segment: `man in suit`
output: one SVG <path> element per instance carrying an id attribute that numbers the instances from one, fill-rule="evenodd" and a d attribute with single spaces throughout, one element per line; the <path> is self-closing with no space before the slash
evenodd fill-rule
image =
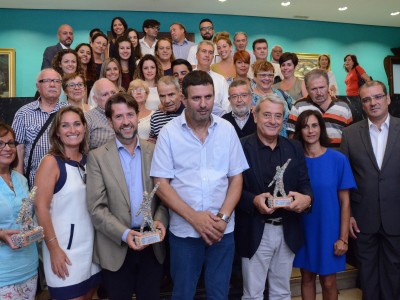
<path id="1" fill-rule="evenodd" d="M 151 192 L 154 187 L 149 175 L 154 145 L 138 138 L 137 134 L 138 120 L 138 105 L 131 95 L 123 93 L 112 95 L 106 104 L 105 111 L 111 127 L 115 130 L 116 138 L 89 153 L 87 169 L 87 203 L 95 230 L 94 261 L 102 266 L 105 285 L 108 291 L 108 299 L 128 300 L 132 298 L 132 294 L 136 293 L 137 299 L 159 299 L 160 283 L 162 275 L 162 266 L 165 256 L 165 251 L 163 243 L 152 244 L 153 246 L 141 246 L 135 243 L 134 236 L 141 236 L 139 228 L 142 223 L 142 214 L 136 215 L 141 205 L 143 197 L 143 192 Z M 161 230 L 161 235 L 163 240 L 168 220 L 168 214 L 166 208 L 155 199 L 151 203 L 151 209 L 155 227 Z"/>
<path id="2" fill-rule="evenodd" d="M 301 144 L 297 141 L 289 140 L 279 135 L 284 117 L 284 100 L 275 94 L 269 94 L 258 102 L 254 112 L 254 117 L 257 127 L 257 132 L 241 139 L 244 152 L 249 164 L 250 168 L 243 173 L 243 191 L 236 212 L 235 240 L 237 252 L 242 258 L 243 288 L 243 299 L 263 299 L 266 279 L 268 274 L 269 299 L 291 299 L 290 288 L 290 279 L 295 252 L 300 248 L 304 241 L 300 223 L 300 213 L 310 209 L 312 195 L 305 158 Z M 274 208 L 267 206 L 266 201 L 273 194 L 274 186 L 270 184 L 276 177 L 277 166 L 282 168 L 289 160 L 283 176 L 284 189 L 288 197 L 293 197 L 293 201 L 287 206 L 283 208 Z M 277 183 L 280 187 L 279 179 Z"/>
<path id="3" fill-rule="evenodd" d="M 52 67 L 52 61 L 53 59 L 60 50 L 65 49 L 69 49 L 72 43 L 73 43 L 74 35 L 73 30 L 71 26 L 67 24 L 63 24 L 58 28 L 58 32 L 57 34 L 59 41 L 59 43 L 53 46 L 50 46 L 46 48 L 43 54 L 43 59 L 41 68 L 43 71 L 43 69 Z"/>
<path id="4" fill-rule="evenodd" d="M 352 125 L 343 130 L 341 150 L 349 158 L 356 181 L 358 189 L 351 192 L 351 205 L 350 236 L 356 239 L 356 254 L 359 264 L 359 272 L 361 287 L 363 291 L 363 299 L 383 299 L 387 300 L 400 299 L 400 224 L 399 220 L 400 202 L 398 198 L 400 194 L 400 119 L 391 116 L 388 111 L 388 107 L 391 101 L 385 85 L 378 81 L 372 81 L 363 85 L 360 89 L 360 95 L 362 106 L 368 118 Z"/>

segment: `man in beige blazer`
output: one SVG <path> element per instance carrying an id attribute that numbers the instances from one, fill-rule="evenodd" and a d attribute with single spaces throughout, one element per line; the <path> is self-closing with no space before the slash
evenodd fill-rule
<path id="1" fill-rule="evenodd" d="M 87 169 L 87 203 L 95 230 L 94 261 L 102 266 L 105 285 L 108 291 L 108 299 L 132 299 L 132 293 L 136 294 L 137 299 L 159 299 L 160 284 L 162 273 L 162 266 L 165 256 L 165 251 L 163 243 L 158 243 L 151 246 L 139 246 L 134 242 L 134 237 L 140 234 L 139 230 L 142 220 L 141 215 L 135 216 L 141 205 L 144 191 L 151 192 L 153 188 L 153 183 L 149 176 L 149 170 L 155 145 L 139 139 L 137 135 L 138 119 L 138 106 L 135 100 L 128 94 L 121 93 L 111 96 L 105 107 L 105 113 L 116 135 L 115 139 L 89 153 Z M 152 204 L 152 212 L 155 227 L 160 229 L 164 238 L 168 220 L 168 211 L 155 197 Z"/>

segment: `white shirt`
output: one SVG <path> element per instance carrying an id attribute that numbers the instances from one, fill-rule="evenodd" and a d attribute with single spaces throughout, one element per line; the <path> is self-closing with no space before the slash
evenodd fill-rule
<path id="1" fill-rule="evenodd" d="M 189 53 L 187 59 L 189 63 L 193 66 L 197 66 L 198 62 L 197 61 L 196 55 L 197 53 L 198 45 L 195 45 L 190 48 Z M 214 58 L 212 64 L 219 62 L 221 60 L 218 54 L 216 47 L 216 45 L 214 45 Z"/>
<path id="2" fill-rule="evenodd" d="M 214 105 L 212 113 L 221 117 L 222 116 L 226 113 L 230 112 L 231 108 L 230 103 L 228 97 L 229 97 L 228 90 L 229 87 L 227 82 L 225 78 L 221 75 L 215 72 L 211 71 L 208 72 L 211 77 L 212 77 L 214 85 L 214 91 L 215 95 L 214 100 Z"/>
<path id="3" fill-rule="evenodd" d="M 144 36 L 141 40 L 140 38 L 139 40 L 141 47 L 141 51 L 143 56 L 147 54 L 155 55 L 155 47 L 157 40 L 156 38 L 151 48 L 146 42 Z"/>
<path id="4" fill-rule="evenodd" d="M 377 163 L 380 169 L 381 168 L 387 143 L 388 133 L 390 120 L 389 113 L 386 119 L 383 124 L 382 124 L 380 129 L 368 119 L 369 132 L 372 146 L 373 150 Z"/>

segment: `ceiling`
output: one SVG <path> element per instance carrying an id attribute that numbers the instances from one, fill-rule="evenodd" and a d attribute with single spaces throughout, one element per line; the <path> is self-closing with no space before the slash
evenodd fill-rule
<path id="1" fill-rule="evenodd" d="M 400 0 L 246 0 L 226 0 L 226 2 L 220 2 L 217 0 L 68 0 L 64 1 L 58 0 L 1 0 L 0 8 L 29 9 L 55 9 L 78 10 L 95 10 L 138 11 L 174 12 L 189 13 L 220 14 L 252 16 L 310 20 L 370 25 L 400 27 L 400 14 L 396 16 L 391 16 L 390 13 L 400 11 Z M 281 6 L 281 1 L 290 1 L 292 4 L 286 7 Z M 342 12 L 337 9 L 344 6 L 348 6 L 347 10 Z"/>

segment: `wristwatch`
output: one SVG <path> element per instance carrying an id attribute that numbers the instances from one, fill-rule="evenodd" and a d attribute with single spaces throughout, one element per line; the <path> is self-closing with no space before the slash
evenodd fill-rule
<path id="1" fill-rule="evenodd" d="M 230 219 L 231 219 L 230 216 L 228 216 L 219 212 L 217 213 L 217 217 L 222 218 L 220 219 L 227 223 L 229 223 Z"/>

